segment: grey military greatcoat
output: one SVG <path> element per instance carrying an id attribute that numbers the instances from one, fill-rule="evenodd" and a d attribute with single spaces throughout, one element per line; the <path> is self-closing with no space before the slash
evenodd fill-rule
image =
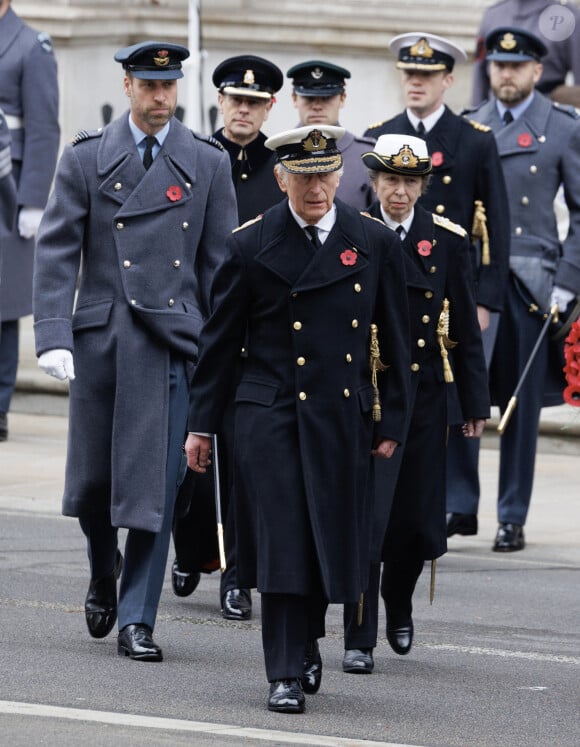
<path id="1" fill-rule="evenodd" d="M 44 208 L 49 194 L 58 152 L 60 133 L 58 118 L 59 101 L 56 62 L 50 39 L 46 34 L 37 32 L 26 25 L 10 7 L 0 22 L 0 106 L 5 113 L 12 138 L 11 150 L 14 176 L 18 188 L 17 196 L 18 206 Z M 31 313 L 34 239 L 21 239 L 14 221 L 12 234 L 3 241 L 4 266 L 2 290 L 0 294 L 0 317 L 5 321 L 14 320 Z"/>
<path id="2" fill-rule="evenodd" d="M 150 168 L 146 173 L 124 114 L 101 131 L 81 136 L 76 144 L 66 147 L 57 171 L 56 188 L 49 201 L 39 232 L 34 281 L 34 312 L 37 355 L 52 348 L 72 349 L 77 378 L 71 382 L 69 442 L 63 512 L 70 516 L 111 504 L 112 525 L 157 531 L 162 523 L 167 442 L 168 377 L 170 353 L 195 361 L 198 335 L 209 308 L 209 282 L 222 256 L 227 236 L 238 221 L 228 158 L 219 146 L 196 136 L 174 117 L 168 136 Z M 75 287 L 81 259 L 83 267 L 74 314 Z"/>

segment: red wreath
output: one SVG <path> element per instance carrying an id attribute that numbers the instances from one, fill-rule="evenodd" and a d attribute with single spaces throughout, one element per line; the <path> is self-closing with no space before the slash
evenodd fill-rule
<path id="1" fill-rule="evenodd" d="M 355 264 L 357 260 L 357 253 L 351 249 L 347 249 L 340 254 L 340 259 L 343 265 L 347 266 L 351 266 Z"/>
<path id="2" fill-rule="evenodd" d="M 431 254 L 432 244 L 429 240 L 422 240 L 417 243 L 418 252 L 421 256 L 426 257 Z"/>
<path id="3" fill-rule="evenodd" d="M 563 393 L 563 398 L 565 402 L 573 406 L 580 407 L 580 317 L 572 324 L 565 341 L 564 350 L 565 365 L 563 369 L 565 376 L 567 385 Z"/>
<path id="4" fill-rule="evenodd" d="M 176 185 L 173 185 L 168 188 L 166 192 L 166 196 L 168 197 L 170 201 L 174 202 L 180 200 L 182 196 L 182 191 L 180 187 Z"/>
<path id="5" fill-rule="evenodd" d="M 442 152 L 440 151 L 436 151 L 431 154 L 431 162 L 433 167 L 438 167 L 442 165 L 444 160 L 444 157 Z"/>
<path id="6" fill-rule="evenodd" d="M 530 134 L 526 132 L 519 134 L 517 141 L 519 146 L 524 147 L 529 147 L 532 143 L 532 138 Z"/>

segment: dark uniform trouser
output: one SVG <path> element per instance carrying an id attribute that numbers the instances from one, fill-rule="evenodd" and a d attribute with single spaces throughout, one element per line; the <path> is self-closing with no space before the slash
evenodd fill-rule
<path id="1" fill-rule="evenodd" d="M 0 412 L 8 412 L 15 386 L 17 373 L 19 349 L 19 320 L 12 320 L 1 323 L 0 332 Z"/>
<path id="2" fill-rule="evenodd" d="M 118 625 L 120 630 L 127 625 L 141 623 L 154 628 L 165 573 L 177 487 L 185 468 L 184 462 L 183 445 L 188 409 L 188 386 L 184 363 L 181 358 L 172 357 L 170 365 L 169 390 L 168 437 L 168 453 L 166 469 L 166 490 L 164 516 L 162 526 L 158 533 L 135 529 L 128 530 L 124 553 L 124 560 L 119 593 L 118 614 Z M 97 514 L 89 514 L 79 517 L 81 528 L 86 537 L 92 578 L 100 578 L 114 571 L 118 528 L 111 526 L 110 511 Z"/>
<path id="3" fill-rule="evenodd" d="M 407 624 L 412 612 L 412 596 L 418 579 L 423 569 L 424 560 L 406 555 L 385 560 L 380 587 L 381 595 L 385 603 L 388 624 L 395 627 Z M 359 649 L 374 648 L 377 642 L 378 620 L 378 605 L 380 570 L 380 563 L 371 564 L 368 588 L 363 599 L 363 609 L 362 624 L 358 626 L 358 604 L 345 604 L 343 613 L 345 649 Z"/>
<path id="4" fill-rule="evenodd" d="M 305 651 L 307 644 L 325 635 L 325 616 L 328 605 L 320 589 L 309 596 L 263 593 L 261 595 L 262 639 L 267 678 L 269 682 L 285 679 L 299 678 L 303 675 Z"/>
<path id="5" fill-rule="evenodd" d="M 467 514 L 477 514 L 480 496 L 479 461 L 480 439 L 467 439 L 463 434 L 461 425 L 451 425 L 448 432 L 447 455 L 447 482 L 446 507 L 448 512 Z M 496 339 L 500 317 L 499 313 L 492 311 L 489 327 L 482 332 L 482 339 L 486 365 L 489 370 Z"/>

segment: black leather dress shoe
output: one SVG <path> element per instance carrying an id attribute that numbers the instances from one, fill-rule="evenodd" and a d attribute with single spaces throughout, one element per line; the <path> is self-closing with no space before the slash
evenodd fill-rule
<path id="1" fill-rule="evenodd" d="M 371 674 L 374 668 L 374 661 L 371 647 L 366 649 L 346 649 L 343 660 L 342 665 L 343 672 L 347 673 L 362 674 Z"/>
<path id="2" fill-rule="evenodd" d="M 0 441 L 6 441 L 8 436 L 7 417 L 7 413 L 2 411 L 0 414 Z"/>
<path id="3" fill-rule="evenodd" d="M 408 654 L 412 646 L 414 629 L 412 620 L 410 619 L 407 625 L 392 626 L 387 623 L 386 636 L 391 647 L 397 654 L 402 655 Z"/>
<path id="4" fill-rule="evenodd" d="M 270 684 L 270 692 L 268 702 L 268 710 L 277 712 L 290 713 L 300 713 L 304 712 L 305 706 L 305 697 L 299 679 L 276 680 Z"/>
<path id="5" fill-rule="evenodd" d="M 301 683 L 303 691 L 308 694 L 313 694 L 319 691 L 322 675 L 322 661 L 319 649 L 318 641 L 315 640 L 308 643 L 305 654 L 303 675 L 301 679 Z"/>
<path id="6" fill-rule="evenodd" d="M 510 523 L 500 523 L 498 529 L 492 550 L 498 552 L 511 552 L 523 550 L 525 546 L 525 542 L 523 528 L 521 525 Z"/>
<path id="7" fill-rule="evenodd" d="M 225 592 L 222 599 L 222 615 L 224 619 L 233 620 L 247 620 L 251 618 L 252 606 L 251 593 L 249 589 L 232 589 Z"/>
<path id="8" fill-rule="evenodd" d="M 192 594 L 195 590 L 200 582 L 201 574 L 200 572 L 190 573 L 179 570 L 177 559 L 175 559 L 172 565 L 172 572 L 171 576 L 172 582 L 172 587 L 175 594 L 180 597 L 186 597 Z"/>
<path id="9" fill-rule="evenodd" d="M 473 514 L 453 513 L 447 513 L 446 517 L 447 525 L 447 538 L 457 534 L 465 536 L 476 535 L 478 531 L 478 522 L 477 515 Z"/>
<path id="10" fill-rule="evenodd" d="M 114 627 L 117 617 L 117 580 L 121 574 L 123 561 L 121 553 L 117 550 L 114 572 L 100 579 L 91 579 L 85 602 L 85 618 L 90 635 L 95 638 L 102 638 L 107 636 Z"/>
<path id="11" fill-rule="evenodd" d="M 131 624 L 124 627 L 120 632 L 118 636 L 118 654 L 122 656 L 127 656 L 134 660 L 143 661 L 162 661 L 163 657 L 161 648 L 155 643 L 152 637 L 152 631 L 147 625 L 141 624 Z"/>

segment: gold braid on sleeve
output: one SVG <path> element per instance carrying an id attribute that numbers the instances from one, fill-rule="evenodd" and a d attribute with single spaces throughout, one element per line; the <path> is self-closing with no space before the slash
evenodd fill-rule
<path id="1" fill-rule="evenodd" d="M 485 206 L 481 200 L 476 200 L 474 203 L 475 208 L 471 236 L 472 241 L 477 239 L 481 239 L 482 245 L 482 265 L 490 265 L 490 255 L 489 238 L 487 226 L 487 219 Z"/>
<path id="2" fill-rule="evenodd" d="M 449 338 L 449 334 L 450 304 L 448 299 L 444 298 L 437 326 L 437 337 L 443 362 L 444 377 L 445 383 L 452 383 L 454 380 L 452 369 L 449 363 L 447 350 L 454 347 L 458 344 Z"/>
<path id="3" fill-rule="evenodd" d="M 380 359 L 380 351 L 377 334 L 378 330 L 377 324 L 370 324 L 370 360 L 371 378 L 374 395 L 374 399 L 372 416 L 374 422 L 381 422 L 381 409 L 377 378 L 377 373 L 388 368 Z"/>

